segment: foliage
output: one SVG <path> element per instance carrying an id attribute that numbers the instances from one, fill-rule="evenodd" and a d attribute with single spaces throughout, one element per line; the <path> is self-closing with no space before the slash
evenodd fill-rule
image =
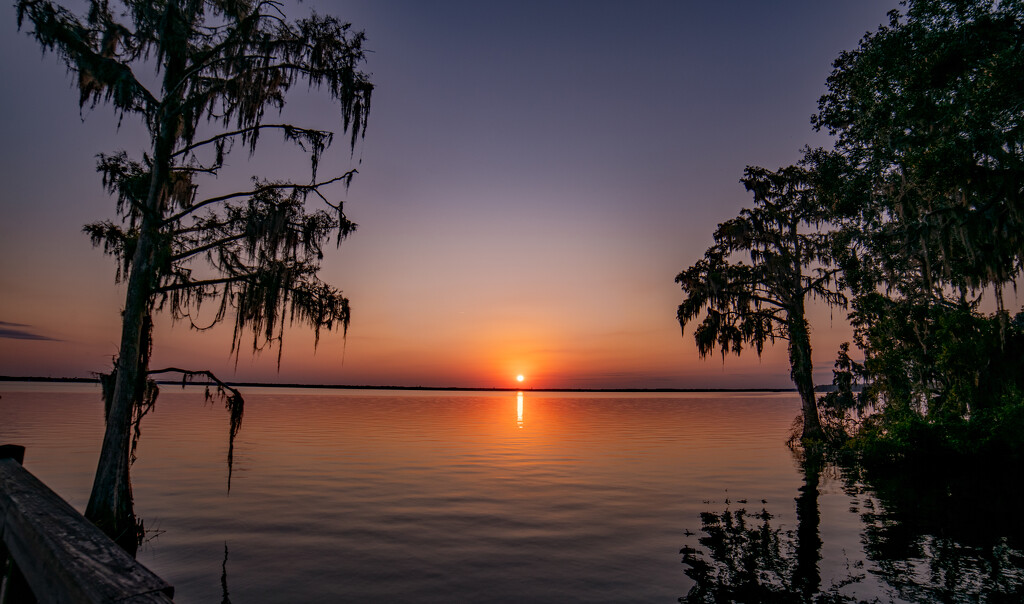
<path id="1" fill-rule="evenodd" d="M 1024 265 L 1024 90 L 1024 2 L 910 0 L 903 14 L 891 11 L 888 24 L 865 36 L 855 50 L 842 53 L 836 61 L 813 124 L 837 136 L 834 150 L 809 153 L 809 160 L 824 177 L 821 197 L 838 226 L 844 283 L 849 287 L 856 344 L 864 352 L 862 408 L 867 404 L 883 410 L 866 433 L 892 440 L 931 425 L 951 447 L 959 426 L 985 421 L 989 410 L 1016 399 L 1024 364 L 1016 344 L 1017 332 L 1004 308 L 1003 290 L 1018 278 Z M 987 315 L 980 312 L 982 298 L 991 295 L 997 312 Z"/>
<path id="2" fill-rule="evenodd" d="M 908 2 L 905 16 L 893 10 L 888 24 L 865 36 L 856 50 L 843 52 L 836 61 L 812 124 L 838 136 L 835 150 L 869 187 L 854 210 L 859 225 L 866 228 L 866 236 L 859 239 L 869 254 L 868 286 L 881 282 L 895 288 L 905 287 L 904 279 L 916 275 L 919 279 L 915 288 L 935 296 L 944 286 L 957 290 L 1004 284 L 1020 272 L 1024 251 L 1024 209 L 1021 204 L 1021 176 L 1024 165 L 1024 125 L 1021 112 L 1024 96 L 1024 52 L 1020 42 L 1024 16 L 1024 5 L 1020 1 L 964 0 L 958 1 L 916 0 Z"/>
<path id="3" fill-rule="evenodd" d="M 723 356 L 729 352 L 740 354 L 744 344 L 752 344 L 760 356 L 765 344 L 789 337 L 790 313 L 808 295 L 841 306 L 846 303 L 842 293 L 833 287 L 835 271 L 826 268 L 830 263 L 830 247 L 825 235 L 813 230 L 824 221 L 816 201 L 812 174 L 797 165 L 773 172 L 757 167 L 748 167 L 741 182 L 754 194 L 755 206 L 751 209 L 743 209 L 738 217 L 720 224 L 714 234 L 715 244 L 708 249 L 702 259 L 676 277 L 686 296 L 678 310 L 677 316 L 682 327 L 704 314 L 704 318 L 693 333 L 700 353 L 704 357 L 718 346 Z M 734 256 L 746 253 L 751 264 L 732 260 Z"/>
<path id="4" fill-rule="evenodd" d="M 140 119 L 149 135 L 151 147 L 135 158 L 123 151 L 98 156 L 104 186 L 116 199 L 117 221 L 101 221 L 84 227 L 93 242 L 117 259 L 117 280 L 127 282 L 120 349 L 113 374 L 106 434 L 87 515 L 113 535 L 134 519 L 130 503 L 128 431 L 146 409 L 153 312 L 164 310 L 204 330 L 234 314 L 233 353 L 239 354 L 243 336 L 251 330 L 253 351 L 277 345 L 279 361 L 285 322 L 310 325 L 319 337 L 321 328 L 346 330 L 351 317 L 347 298 L 317 277 L 323 246 L 332 237 L 337 245 L 356 228 L 344 213 L 343 202 L 326 197 L 329 185 L 349 183 L 355 171 L 318 180 L 321 159 L 334 140 L 332 131 L 266 121 L 267 111 L 281 110 L 292 87 L 302 84 L 328 94 L 336 104 L 351 148 L 364 133 L 373 87 L 362 70 L 364 35 L 334 17 L 317 16 L 289 22 L 275 0 L 120 0 L 90 0 L 82 18 L 48 0 L 18 0 L 18 27 L 31 24 L 31 33 L 44 49 L 55 52 L 77 79 L 80 106 L 110 105 L 122 119 Z M 309 158 L 309 180 L 275 180 L 255 177 L 249 190 L 201 195 L 225 166 L 226 158 L 237 144 L 252 153 L 266 131 L 275 131 Z M 230 388 L 225 396 L 232 419 L 232 439 L 240 425 L 242 398 Z M 216 305 L 213 315 L 204 326 L 195 319 L 204 303 Z M 310 197 L 324 202 L 322 209 L 306 210 Z M 186 377 L 209 372 L 181 370 Z"/>
<path id="5" fill-rule="evenodd" d="M 907 319 L 898 312 L 880 313 L 871 325 L 884 349 L 867 357 L 864 367 L 853 365 L 855 373 L 875 379 L 849 400 L 836 392 L 823 397 L 822 409 L 832 409 L 832 401 L 847 400 L 853 405 L 834 404 L 835 413 L 825 412 L 826 416 L 846 417 L 853 437 L 846 447 L 858 454 L 862 461 L 874 466 L 897 464 L 913 468 L 938 464 L 971 472 L 996 460 L 1002 465 L 1019 466 L 1024 462 L 1024 377 L 1020 361 L 1024 352 L 1024 313 L 1020 313 L 1004 329 L 998 317 L 984 317 L 965 305 L 952 309 L 934 306 L 930 309 L 936 314 L 935 327 L 923 347 L 916 347 L 893 335 L 892 323 Z M 916 382 L 907 378 L 908 356 L 915 360 L 921 375 Z M 932 388 L 927 394 L 913 390 L 922 383 Z M 849 422 L 851 416 L 858 417 L 859 421 Z M 874 412 L 864 413 L 870 405 Z"/>
<path id="6" fill-rule="evenodd" d="M 823 428 L 828 442 L 835 443 L 844 443 L 859 427 L 861 418 L 867 411 L 867 400 L 861 391 L 856 390 L 864 371 L 862 366 L 849 356 L 850 349 L 849 343 L 843 342 L 840 347 L 833 372 L 832 390 L 819 398 L 818 405 Z"/>
<path id="7" fill-rule="evenodd" d="M 351 132 L 352 145 L 364 129 L 372 87 L 357 67 L 363 59 L 362 36 L 332 17 L 314 17 L 293 23 L 283 20 L 276 2 L 124 2 L 131 22 L 125 25 L 108 2 L 92 2 L 85 21 L 48 2 L 24 0 L 18 4 L 19 25 L 27 18 L 35 28 L 33 34 L 45 48 L 56 51 L 79 79 L 80 104 L 110 103 L 120 114 L 141 116 L 155 147 L 136 160 L 123 151 L 100 155 L 98 167 L 108 192 L 116 196 L 121 225 L 106 220 L 85 227 L 93 242 L 118 259 L 118 280 L 129 274 L 145 219 L 158 238 L 152 286 L 157 310 L 167 307 L 175 318 L 189 318 L 208 298 L 218 301 L 213 324 L 223 319 L 228 309 L 235 309 L 235 350 L 244 329 L 252 328 L 255 349 L 280 340 L 285 316 L 318 328 L 348 327 L 348 302 L 338 291 L 315 278 L 324 241 L 334 235 L 338 244 L 356 228 L 345 216 L 342 202 L 330 203 L 319 191 L 329 183 L 350 181 L 354 171 L 325 181 L 316 181 L 320 159 L 333 140 L 332 132 L 283 124 L 264 124 L 265 111 L 283 108 L 286 94 L 298 81 L 325 90 L 339 102 L 343 127 Z M 276 130 L 310 156 L 310 182 L 255 180 L 250 190 L 201 198 L 200 178 L 217 176 L 236 141 L 252 152 L 264 130 Z M 164 74 L 161 92 L 151 91 L 133 75 L 138 66 Z M 307 214 L 304 204 L 311 193 L 325 202 L 325 208 Z M 148 196 L 155 185 L 160 187 L 150 208 Z M 214 278 L 200 278 L 202 262 Z"/>
<path id="8" fill-rule="evenodd" d="M 863 366 L 850 360 L 846 344 L 840 352 L 834 383 L 837 389 L 820 399 L 824 424 L 853 437 L 846 447 L 858 453 L 863 461 L 873 465 L 898 463 L 911 467 L 941 463 L 967 467 L 992 460 L 1018 465 L 1024 461 L 1024 376 L 1020 362 L 1024 354 L 1024 312 L 1005 325 L 998 316 L 981 316 L 971 304 L 935 304 L 927 308 L 894 301 L 878 294 L 854 299 L 855 316 L 870 304 L 880 306 L 857 333 L 868 353 Z M 912 328 L 923 314 L 932 328 L 924 336 Z M 860 380 L 864 390 L 855 393 L 850 385 Z"/>

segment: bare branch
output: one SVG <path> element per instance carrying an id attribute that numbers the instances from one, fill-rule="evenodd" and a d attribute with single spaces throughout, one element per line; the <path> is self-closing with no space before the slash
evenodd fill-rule
<path id="1" fill-rule="evenodd" d="M 172 367 L 167 368 L 148 370 L 146 374 L 151 375 L 167 373 L 177 373 L 190 377 L 199 375 L 207 377 L 211 381 L 235 394 L 240 396 L 240 392 L 236 389 L 219 379 L 210 370 L 190 370 Z"/>
<path id="2" fill-rule="evenodd" d="M 184 210 L 165 219 L 161 225 L 172 224 L 191 214 L 201 208 L 212 204 L 242 197 L 250 197 L 269 190 L 291 189 L 303 192 L 315 192 L 320 188 L 337 182 L 350 180 L 358 171 L 353 169 L 337 177 L 316 183 L 304 185 L 293 183 L 272 183 L 260 186 L 252 190 L 227 194 L 207 199 L 193 204 Z"/>
<path id="3" fill-rule="evenodd" d="M 265 129 L 275 129 L 292 130 L 301 132 L 312 133 L 328 136 L 332 134 L 330 131 L 326 131 L 314 129 L 298 128 L 288 124 L 261 124 L 245 128 L 219 134 L 199 142 L 191 144 L 173 153 L 171 157 L 176 157 L 190 152 L 198 148 L 221 140 L 248 133 Z"/>

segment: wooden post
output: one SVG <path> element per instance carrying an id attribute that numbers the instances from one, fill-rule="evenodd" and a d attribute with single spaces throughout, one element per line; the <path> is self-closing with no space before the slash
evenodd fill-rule
<path id="1" fill-rule="evenodd" d="M 42 602 L 73 602 L 87 604 L 106 602 L 170 604 L 174 589 L 131 557 L 67 503 L 12 458 L 0 458 L 0 538 L 12 561 L 19 568 L 36 599 Z M 13 450 L 9 447 L 0 447 L 0 451 Z"/>
<path id="2" fill-rule="evenodd" d="M 4 458 L 14 459 L 19 465 L 23 465 L 24 459 L 25 447 L 18 445 L 6 444 L 4 445 L 0 445 L 0 459 L 6 459 Z"/>

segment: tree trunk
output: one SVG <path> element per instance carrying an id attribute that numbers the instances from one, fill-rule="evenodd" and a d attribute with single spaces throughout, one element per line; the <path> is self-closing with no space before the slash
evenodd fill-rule
<path id="1" fill-rule="evenodd" d="M 812 359 L 808 325 L 804 317 L 802 302 L 798 308 L 790 313 L 789 326 L 789 352 L 791 367 L 791 377 L 800 395 L 803 419 L 802 439 L 821 439 L 825 436 L 820 423 L 814 388 Z"/>
<path id="2" fill-rule="evenodd" d="M 132 260 L 122 319 L 122 332 L 113 393 L 107 409 L 105 435 L 96 473 L 85 516 L 131 553 L 138 545 L 130 479 L 131 428 L 134 406 L 139 403 L 148 368 L 142 360 L 147 357 L 148 337 L 146 333 L 146 318 L 151 314 L 151 298 L 157 280 L 156 261 L 163 195 L 170 161 L 171 138 L 166 135 L 169 129 L 165 126 L 160 130 L 165 134 L 156 141 L 150 184 L 139 232 L 139 237 Z"/>
<path id="3" fill-rule="evenodd" d="M 140 359 L 143 354 L 145 318 L 149 312 L 149 301 L 152 288 L 153 245 L 152 236 L 140 235 L 129 277 L 124 310 L 122 314 L 122 336 L 116 370 L 114 390 L 107 410 L 105 435 L 94 481 L 85 516 L 113 539 L 131 552 L 137 547 L 135 518 L 133 508 L 130 478 L 130 435 L 133 411 L 140 393 L 138 389 L 141 371 L 143 380 L 146 367 L 140 367 Z"/>
<path id="4" fill-rule="evenodd" d="M 166 51 L 163 91 L 174 91 L 165 98 L 153 117 L 157 125 L 154 133 L 150 180 L 146 199 L 142 201 L 139 236 L 132 260 L 122 319 L 122 336 L 116 368 L 117 372 L 113 395 L 109 404 L 103 446 L 85 516 L 129 551 L 134 552 L 138 545 L 130 479 L 131 428 L 134 406 L 140 402 L 148 369 L 148 351 L 143 349 L 150 344 L 144 323 L 151 312 L 152 295 L 159 279 L 158 252 L 162 245 L 160 231 L 166 205 L 173 150 L 182 117 L 178 111 L 184 90 L 179 84 L 184 69 L 186 53 L 180 48 Z M 176 28 L 181 25 L 181 15 L 172 2 L 164 13 L 162 40 L 182 41 Z"/>

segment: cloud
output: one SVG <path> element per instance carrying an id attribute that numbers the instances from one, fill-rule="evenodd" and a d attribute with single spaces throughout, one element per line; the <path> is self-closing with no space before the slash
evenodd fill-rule
<path id="1" fill-rule="evenodd" d="M 48 341 L 61 341 L 47 336 L 37 334 L 25 329 L 19 328 L 33 328 L 30 325 L 0 321 L 0 338 L 27 340 Z"/>

